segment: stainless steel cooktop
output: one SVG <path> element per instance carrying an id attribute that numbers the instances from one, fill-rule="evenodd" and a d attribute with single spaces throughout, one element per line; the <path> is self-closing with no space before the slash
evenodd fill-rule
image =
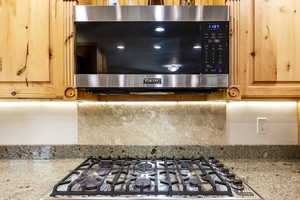
<path id="1" fill-rule="evenodd" d="M 92 199 L 96 200 L 109 199 L 193 199 L 213 200 L 215 199 L 238 200 L 262 200 L 263 198 L 237 176 L 216 159 L 212 157 L 207 158 L 201 157 L 194 159 L 161 158 L 159 159 L 138 159 L 134 158 L 118 159 L 111 159 L 90 157 L 64 178 L 55 185 L 51 194 L 43 199 L 48 200 L 75 200 Z"/>

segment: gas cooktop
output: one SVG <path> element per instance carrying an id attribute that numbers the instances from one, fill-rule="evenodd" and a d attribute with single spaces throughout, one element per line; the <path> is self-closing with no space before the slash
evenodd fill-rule
<path id="1" fill-rule="evenodd" d="M 44 200 L 65 199 L 63 200 L 96 199 L 100 200 L 103 199 L 185 199 L 183 198 L 211 200 L 215 199 L 238 200 L 262 200 L 263 198 L 259 195 L 249 186 L 227 168 L 218 160 L 212 157 L 206 158 L 202 157 L 190 159 L 165 158 L 155 159 L 140 159 L 132 158 L 122 159 L 100 158 L 90 157 L 53 187 L 53 192 Z"/>

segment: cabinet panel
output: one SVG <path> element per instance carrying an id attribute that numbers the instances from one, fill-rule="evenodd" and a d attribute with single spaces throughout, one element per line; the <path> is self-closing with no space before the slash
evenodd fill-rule
<path id="1" fill-rule="evenodd" d="M 255 54 L 254 81 L 300 81 L 300 66 L 299 68 L 300 60 L 300 51 L 299 47 L 300 45 L 299 26 L 300 14 L 297 10 L 298 0 L 255 0 Z"/>
<path id="2" fill-rule="evenodd" d="M 241 93 L 243 98 L 296 98 L 300 97 L 300 65 L 299 52 L 300 38 L 299 23 L 300 17 L 299 13 L 300 9 L 300 2 L 296 0 L 241 0 L 239 8 L 240 18 L 239 43 L 238 47 L 239 51 L 238 55 L 239 63 L 238 77 L 240 84 Z"/>
<path id="3" fill-rule="evenodd" d="M 74 1 L 52 0 L 0 0 L 0 14 L 1 12 L 0 25 L 1 29 L 0 36 L 0 47 L 1 56 L 7 55 L 10 63 L 4 74 L 4 63 L 8 62 L 1 59 L 0 65 L 2 69 L 2 75 L 0 72 L 0 98 L 60 99 L 73 99 L 76 91 L 72 87 L 74 86 L 73 73 L 73 68 L 74 62 L 71 51 L 73 43 L 72 14 Z M 27 41 L 29 41 L 28 56 L 26 69 L 21 71 L 20 78 L 15 72 L 20 69 L 10 64 L 19 62 L 24 65 L 24 55 L 27 50 Z M 6 34 L 9 31 L 1 31 L 13 29 L 11 35 Z M 47 65 L 47 70 L 38 67 Z M 7 20 L 13 22 L 8 24 Z M 6 36 L 10 40 L 5 40 Z M 26 28 L 28 22 L 28 31 Z M 5 77 L 6 81 L 2 81 Z"/>
<path id="4" fill-rule="evenodd" d="M 49 39 L 50 35 L 49 30 L 49 0 L 44 0 L 40 1 L 30 0 L 15 1 L 11 0 L 2 0 L 0 6 L 0 42 L 1 46 L 0 51 L 0 58 L 1 62 L 0 73 L 0 82 L 19 82 L 48 81 L 50 80 L 49 73 Z"/>

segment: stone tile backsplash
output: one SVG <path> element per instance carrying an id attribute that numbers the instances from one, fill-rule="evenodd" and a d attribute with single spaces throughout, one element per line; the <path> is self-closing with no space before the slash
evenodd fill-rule
<path id="1" fill-rule="evenodd" d="M 226 103 L 218 102 L 191 102 L 187 103 L 183 102 L 130 102 L 126 103 L 110 102 L 107 103 L 103 102 L 96 103 L 82 102 L 78 104 L 78 144 L 122 145 L 185 145 L 208 144 L 226 144 L 227 137 L 226 134 Z"/>

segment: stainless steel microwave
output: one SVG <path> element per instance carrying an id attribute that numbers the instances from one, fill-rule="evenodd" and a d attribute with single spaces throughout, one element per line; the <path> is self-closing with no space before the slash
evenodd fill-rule
<path id="1" fill-rule="evenodd" d="M 192 91 L 224 88 L 228 87 L 229 59 L 229 11 L 227 6 L 75 6 L 75 15 L 76 45 L 75 49 L 76 59 L 76 86 L 80 88 L 98 91 L 175 91 Z"/>

